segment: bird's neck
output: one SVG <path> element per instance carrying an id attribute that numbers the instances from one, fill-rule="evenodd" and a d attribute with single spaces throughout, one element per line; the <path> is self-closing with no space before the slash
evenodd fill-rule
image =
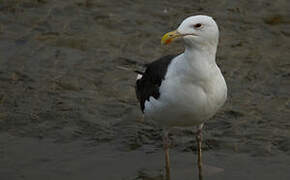
<path id="1" fill-rule="evenodd" d="M 196 45 L 194 46 L 185 46 L 185 50 L 184 55 L 185 55 L 187 60 L 192 61 L 204 61 L 202 62 L 207 63 L 210 65 L 215 65 L 216 63 L 216 55 L 217 47 L 212 45 L 199 45 L 201 46 Z"/>
<path id="2" fill-rule="evenodd" d="M 185 64 L 188 68 L 188 73 L 190 77 L 197 77 L 194 79 L 200 79 L 198 80 L 206 81 L 210 80 L 212 76 L 219 72 L 218 66 L 217 66 L 215 58 L 216 52 L 216 48 L 212 48 L 194 47 L 186 47 L 183 55 L 184 57 Z"/>

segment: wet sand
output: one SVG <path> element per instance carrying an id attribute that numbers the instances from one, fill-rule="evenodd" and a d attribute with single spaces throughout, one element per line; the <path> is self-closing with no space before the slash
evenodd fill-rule
<path id="1" fill-rule="evenodd" d="M 5 145 L 4 151 L 1 155 L 0 176 L 1 179 L 42 179 L 46 180 L 51 179 L 67 179 L 74 180 L 83 179 L 109 179 L 116 180 L 120 179 L 133 180 L 138 180 L 142 179 L 149 180 L 163 180 L 163 158 L 164 152 L 159 148 L 154 152 L 150 152 L 152 147 L 147 145 L 133 151 L 120 151 L 118 146 L 106 143 L 97 146 L 93 146 L 88 143 L 79 140 L 68 143 L 55 143 L 53 139 L 38 140 L 29 138 L 20 138 L 7 135 L 1 137 L 1 144 Z M 205 179 L 213 179 L 217 180 L 228 179 L 244 180 L 242 179 L 261 179 L 265 180 L 280 179 L 289 179 L 289 168 L 290 156 L 278 155 L 274 157 L 255 157 L 242 153 L 234 153 L 226 152 L 221 150 L 217 151 L 212 151 L 204 152 L 205 162 L 204 171 Z M 191 152 L 182 152 L 174 149 L 171 153 L 172 171 L 172 179 L 198 179 L 197 170 L 193 163 L 196 159 Z"/>
<path id="2" fill-rule="evenodd" d="M 208 1 L 204 0 L 195 2 L 187 0 L 173 1 L 115 1 L 81 0 L 69 1 L 25 0 L 21 1 L 4 0 L 0 2 L 0 179 L 62 179 L 110 179 L 117 180 L 161 179 L 163 163 L 161 128 L 152 122 L 139 123 L 141 115 L 134 92 L 135 75 L 133 71 L 142 68 L 142 64 L 147 63 L 163 55 L 183 52 L 182 44 L 177 42 L 167 47 L 160 47 L 160 37 L 165 33 L 175 29 L 186 16 L 197 14 L 207 14 L 214 17 L 220 28 L 220 43 L 217 56 L 217 61 L 223 72 L 229 88 L 229 99 L 220 112 L 205 125 L 203 149 L 206 167 L 206 179 L 278 179 L 283 180 L 290 179 L 290 82 L 290 4 L 287 0 L 250 2 L 251 1 Z M 192 132 L 195 128 L 183 129 L 176 128 L 170 133 L 173 141 L 172 154 L 172 169 L 173 179 L 197 179 L 194 169 L 195 155 L 195 139 Z"/>

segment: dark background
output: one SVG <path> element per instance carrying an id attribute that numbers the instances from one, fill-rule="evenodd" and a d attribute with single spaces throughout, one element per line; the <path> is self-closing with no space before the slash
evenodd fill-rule
<path id="1" fill-rule="evenodd" d="M 193 1 L 189 0 L 167 1 L 143 0 L 0 0 L 0 179 L 7 180 L 69 179 L 156 180 L 162 179 L 163 157 L 161 131 L 160 127 L 152 122 L 140 123 L 141 115 L 134 91 L 135 77 L 134 70 L 141 69 L 142 65 L 164 55 L 183 52 L 182 43 L 178 42 L 166 47 L 160 47 L 160 39 L 164 33 L 176 29 L 184 18 L 191 15 L 206 14 L 214 17 L 220 28 L 220 43 L 217 55 L 217 61 L 224 74 L 229 90 L 229 98 L 222 110 L 205 125 L 203 146 L 206 180 L 216 179 L 251 179 L 260 180 L 273 179 L 286 180 L 290 179 L 290 63 L 290 1 L 286 0 L 271 1 L 267 0 L 254 1 L 208 0 Z M 195 148 L 195 139 L 191 129 L 177 129 L 172 130 L 172 173 L 174 179 L 197 179 Z"/>

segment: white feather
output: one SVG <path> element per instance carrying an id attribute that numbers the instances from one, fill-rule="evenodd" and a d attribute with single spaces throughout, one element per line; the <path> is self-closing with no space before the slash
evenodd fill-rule
<path id="1" fill-rule="evenodd" d="M 138 74 L 136 80 L 138 80 L 142 78 L 142 75 L 140 74 Z"/>

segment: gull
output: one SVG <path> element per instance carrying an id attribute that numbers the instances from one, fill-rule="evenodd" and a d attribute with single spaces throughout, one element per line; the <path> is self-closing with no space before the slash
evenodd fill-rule
<path id="1" fill-rule="evenodd" d="M 164 35 L 161 40 L 161 44 L 168 44 L 177 39 L 182 39 L 184 44 L 184 52 L 176 56 L 168 55 L 160 58 L 147 65 L 145 72 L 135 71 L 138 73 L 136 83 L 136 95 L 145 119 L 151 119 L 161 125 L 164 129 L 164 144 L 166 168 L 167 179 L 170 179 L 169 146 L 168 131 L 173 127 L 184 127 L 197 126 L 196 138 L 197 144 L 199 179 L 202 179 L 202 158 L 201 154 L 202 134 L 202 129 L 205 122 L 215 115 L 225 102 L 227 98 L 227 88 L 225 80 L 220 69 L 216 63 L 216 55 L 219 38 L 219 30 L 217 25 L 213 18 L 205 15 L 198 15 L 186 18 L 177 29 Z"/>

